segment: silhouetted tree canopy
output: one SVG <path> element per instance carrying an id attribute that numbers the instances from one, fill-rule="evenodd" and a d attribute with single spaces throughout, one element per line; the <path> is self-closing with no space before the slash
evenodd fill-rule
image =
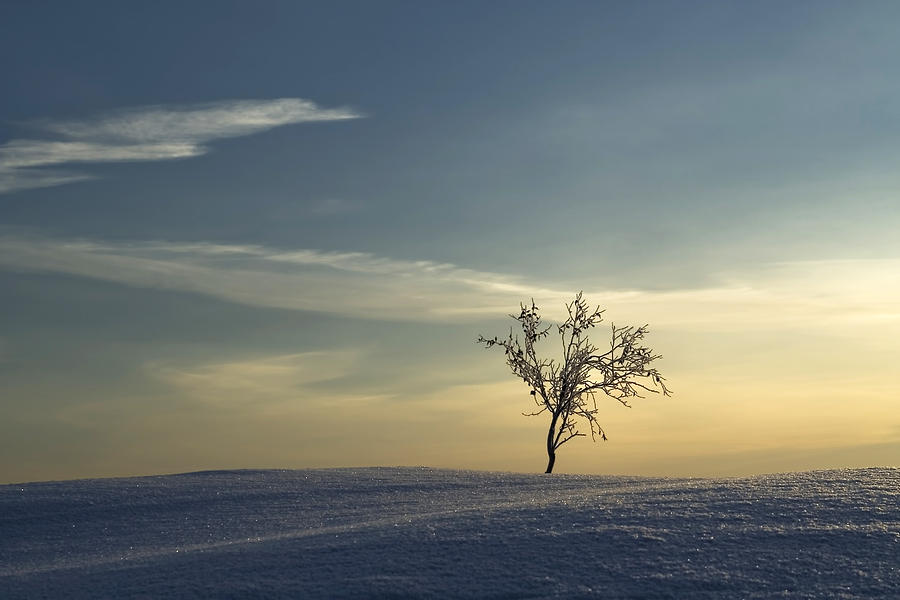
<path id="1" fill-rule="evenodd" d="M 663 377 L 651 364 L 660 357 L 641 344 L 649 326 L 634 327 L 611 324 L 608 348 L 600 349 L 589 340 L 588 332 L 602 322 L 602 310 L 598 307 L 592 311 L 579 292 L 571 303 L 566 305 L 568 318 L 560 325 L 544 325 L 533 299 L 530 305 L 521 304 L 519 315 L 509 315 L 519 323 L 520 334 L 512 327 L 507 338 L 479 336 L 477 342 L 488 348 L 499 347 L 504 349 L 507 363 L 513 374 L 527 383 L 538 410 L 524 415 L 534 416 L 549 412 L 550 422 L 546 443 L 548 462 L 546 473 L 552 472 L 558 448 L 573 438 L 587 436 L 577 425 L 586 422 L 592 438 L 608 439 L 597 419 L 597 396 L 610 397 L 628 408 L 630 398 L 641 397 L 644 392 L 670 394 Z M 562 360 L 539 358 L 535 347 L 536 343 L 551 336 L 553 328 L 558 332 L 562 345 Z"/>

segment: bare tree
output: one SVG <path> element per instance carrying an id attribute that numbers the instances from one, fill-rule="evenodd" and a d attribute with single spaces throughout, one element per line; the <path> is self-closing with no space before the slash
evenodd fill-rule
<path id="1" fill-rule="evenodd" d="M 548 412 L 551 418 L 546 443 L 548 462 L 546 473 L 552 473 L 558 448 L 573 438 L 587 435 L 578 429 L 578 421 L 587 421 L 592 439 L 599 437 L 604 441 L 608 438 L 597 420 L 597 394 L 609 397 L 630 408 L 629 398 L 642 397 L 643 392 L 670 394 L 660 373 L 649 365 L 660 357 L 641 344 L 649 326 L 633 327 L 618 327 L 612 324 L 609 347 L 602 350 L 590 342 L 587 332 L 602 321 L 602 310 L 589 308 L 580 291 L 571 303 L 566 305 L 568 317 L 562 324 L 555 326 L 562 343 L 562 357 L 560 361 L 538 357 L 535 348 L 536 341 L 549 337 L 554 325 L 543 325 L 537 306 L 532 299 L 531 305 L 521 304 L 520 315 L 510 315 L 521 326 L 522 340 L 512 327 L 507 339 L 478 337 L 477 342 L 488 348 L 497 346 L 504 349 L 507 363 L 513 373 L 528 385 L 538 410 L 524 415 L 535 416 Z"/>

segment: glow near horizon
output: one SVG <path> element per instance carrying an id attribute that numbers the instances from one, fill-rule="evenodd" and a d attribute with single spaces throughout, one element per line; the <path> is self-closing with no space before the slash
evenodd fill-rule
<path id="1" fill-rule="evenodd" d="M 900 431 L 894 422 L 899 386 L 886 375 L 900 356 L 892 340 L 900 331 L 900 319 L 894 299 L 900 296 L 900 277 L 884 278 L 883 272 L 900 273 L 897 261 L 849 260 L 770 265 L 750 274 L 724 276 L 721 288 L 662 291 L 593 291 L 585 294 L 608 308 L 607 318 L 616 322 L 651 322 L 650 346 L 665 355 L 659 366 L 677 392 L 673 398 L 647 397 L 626 411 L 610 400 L 602 420 L 613 441 L 599 446 L 579 440 L 564 447 L 559 458 L 563 471 L 647 474 L 736 474 L 821 466 L 822 456 L 844 447 L 848 466 L 891 455 Z M 237 461 L 243 466 L 403 464 L 530 470 L 540 463 L 543 419 L 519 416 L 530 407 L 524 388 L 507 374 L 500 355 L 473 348 L 459 362 L 475 383 L 451 383 L 421 399 L 377 381 L 367 392 L 320 387 L 362 371 L 374 347 L 175 363 L 159 360 L 144 364 L 144 376 L 168 388 L 194 418 L 213 410 L 225 430 L 254 424 L 238 436 L 247 443 Z M 531 289 L 548 318 L 557 318 L 571 291 L 543 289 L 517 277 L 419 261 L 396 261 L 359 253 L 327 253 L 212 244 L 98 243 L 5 235 L 0 241 L 2 266 L 21 271 L 51 272 L 100 279 L 132 286 L 192 292 L 255 306 L 321 311 L 354 318 L 468 323 L 472 332 L 503 333 L 502 306 L 510 310 Z M 184 466 L 230 465 L 217 454 L 215 441 L 203 439 L 157 451 L 156 464 L 180 464 L 178 455 L 201 456 Z M 97 401 L 60 412 L 55 418 L 83 426 L 103 420 L 109 403 Z M 151 419 L 177 439 L 186 435 L 184 413 L 172 421 Z M 338 442 L 356 436 L 368 440 L 363 448 Z M 141 472 L 139 467 L 107 466 L 111 473 Z M 337 432 L 333 444 L 322 439 L 322 431 Z M 125 461 L 143 464 L 147 457 L 129 456 Z M 492 429 L 503 433 L 503 442 L 495 441 Z M 356 295 L 333 293 L 354 288 Z"/>

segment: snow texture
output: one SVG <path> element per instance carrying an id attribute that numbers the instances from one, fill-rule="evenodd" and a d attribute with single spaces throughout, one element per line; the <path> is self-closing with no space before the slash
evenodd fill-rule
<path id="1" fill-rule="evenodd" d="M 717 480 L 488 473 L 407 467 L 292 471 L 228 471 L 149 477 L 0 485 L 0 596 L 4 598 L 456 598 L 900 598 L 900 469 L 841 470 Z"/>

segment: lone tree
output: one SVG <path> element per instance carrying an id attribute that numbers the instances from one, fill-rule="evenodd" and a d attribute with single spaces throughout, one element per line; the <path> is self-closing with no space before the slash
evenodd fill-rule
<path id="1" fill-rule="evenodd" d="M 566 305 L 568 317 L 562 324 L 555 326 L 562 342 L 562 361 L 537 357 L 535 343 L 549 336 L 554 326 L 543 324 L 537 307 L 532 299 L 531 306 L 522 303 L 519 315 L 510 315 L 521 327 L 522 340 L 512 326 L 507 339 L 478 337 L 477 342 L 489 349 L 496 346 L 504 349 L 507 363 L 514 375 L 521 379 L 531 388 L 530 393 L 539 409 L 524 416 L 536 416 L 546 412 L 551 415 L 546 442 L 548 457 L 547 473 L 552 473 L 558 448 L 573 438 L 587 436 L 578 429 L 578 421 L 587 421 L 592 439 L 599 437 L 604 441 L 608 438 L 597 420 L 597 395 L 605 395 L 628 407 L 630 397 L 642 397 L 642 392 L 670 394 L 660 373 L 649 365 L 661 356 L 641 344 L 649 326 L 633 327 L 618 327 L 612 324 L 609 348 L 602 351 L 591 343 L 586 333 L 602 321 L 602 310 L 598 307 L 592 311 L 579 292 L 571 303 Z"/>

